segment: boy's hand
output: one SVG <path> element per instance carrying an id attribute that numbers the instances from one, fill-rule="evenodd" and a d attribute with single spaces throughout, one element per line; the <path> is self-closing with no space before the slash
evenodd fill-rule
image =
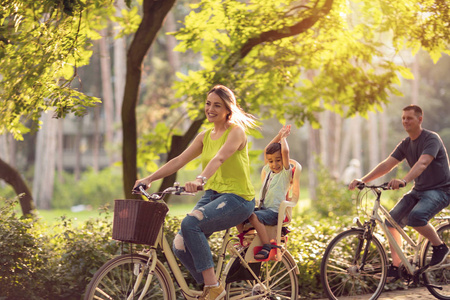
<path id="1" fill-rule="evenodd" d="M 284 126 L 280 129 L 279 134 L 281 139 L 286 137 L 289 136 L 291 128 L 291 125 L 286 125 Z"/>

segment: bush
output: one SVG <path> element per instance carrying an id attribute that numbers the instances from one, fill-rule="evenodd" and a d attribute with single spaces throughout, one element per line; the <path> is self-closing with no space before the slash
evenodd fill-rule
<path id="1" fill-rule="evenodd" d="M 47 288 L 51 294 L 53 299 L 79 299 L 84 292 L 87 285 L 94 274 L 105 262 L 120 252 L 120 244 L 111 239 L 112 231 L 112 225 L 107 211 L 104 216 L 96 219 L 90 219 L 78 227 L 74 228 L 70 220 L 62 216 L 60 224 L 53 229 L 56 233 L 47 237 L 47 243 L 51 247 L 53 255 L 52 262 L 53 264 Z"/>
<path id="2" fill-rule="evenodd" d="M 83 204 L 86 205 L 90 205 L 97 208 L 106 204 L 113 204 L 114 199 L 117 199 L 123 197 L 123 189 L 122 172 L 120 168 L 116 166 L 108 167 L 96 173 L 92 169 L 82 173 L 80 180 L 76 181 L 73 175 L 67 174 L 68 173 L 63 174 L 64 183 L 56 183 L 54 193 L 52 204 L 52 208 L 63 209 L 68 209 L 75 205 Z"/>
<path id="3" fill-rule="evenodd" d="M 0 220 L 0 234 L 2 238 L 0 242 L 0 293 L 0 299 L 80 299 L 88 282 L 97 269 L 107 260 L 119 252 L 119 244 L 111 239 L 111 223 L 107 216 L 87 221 L 81 227 L 73 228 L 70 220 L 62 218 L 60 224 L 54 228 L 43 227 L 35 218 L 18 217 L 14 211 L 14 207 L 18 204 L 18 199 L 8 200 L 0 199 L 4 203 L 0 209 L 2 216 Z"/>
<path id="4" fill-rule="evenodd" d="M 17 216 L 14 211 L 18 199 L 10 201 L 0 199 L 5 204 L 0 207 L 0 234 L 3 238 L 0 242 L 0 299 L 61 299 L 70 300 L 81 299 L 86 287 L 97 270 L 108 260 L 117 254 L 130 252 L 130 245 L 112 240 L 112 223 L 107 211 L 77 227 L 73 225 L 70 219 L 61 218 L 59 224 L 51 228 L 42 226 L 36 219 L 25 219 Z M 307 216 L 295 216 L 289 225 L 290 230 L 288 248 L 297 263 L 300 272 L 299 277 L 300 295 L 304 298 L 311 299 L 324 297 L 320 280 L 320 261 L 329 242 L 338 233 L 351 226 L 352 214 L 348 216 L 323 217 L 317 212 L 309 212 Z M 165 234 L 170 244 L 180 227 L 180 219 L 167 216 L 165 222 Z M 223 232 L 218 232 L 209 239 L 215 262 L 222 242 Z M 189 286 L 200 289 L 185 268 L 179 264 Z M 144 246 L 132 245 L 135 250 L 140 250 Z M 398 287 L 389 285 L 390 290 Z M 164 261 L 161 252 L 158 257 Z"/>
<path id="5" fill-rule="evenodd" d="M 15 214 L 14 207 L 18 204 L 18 199 L 8 200 L 0 198 L 2 205 L 0 209 L 1 218 L 0 219 L 0 236 L 2 237 L 0 241 L 0 284 L 1 288 L 0 295 L 6 299 L 43 299 L 35 294 L 45 294 L 45 289 L 39 283 L 41 279 L 46 273 L 46 268 L 50 259 L 50 255 L 44 250 L 45 246 L 42 240 L 38 239 L 34 233 L 39 230 L 32 218 L 27 218 L 19 217 Z"/>
<path id="6" fill-rule="evenodd" d="M 320 280 L 320 264 L 326 248 L 328 244 L 335 235 L 348 227 L 351 223 L 351 218 L 346 217 L 326 218 L 319 218 L 317 214 L 305 216 L 298 216 L 294 217 L 288 226 L 291 231 L 288 235 L 289 239 L 288 244 L 288 249 L 296 261 L 300 273 L 298 276 L 299 280 L 300 296 L 307 299 L 320 298 L 325 298 Z"/>
<path id="7" fill-rule="evenodd" d="M 0 294 L 0 298 L 13 299 L 81 299 L 87 285 L 97 270 L 108 260 L 121 252 L 129 252 L 129 245 L 111 240 L 112 229 L 111 218 L 107 216 L 108 212 L 95 219 L 90 220 L 75 228 L 70 219 L 61 218 L 59 224 L 52 228 L 45 228 L 33 219 L 22 219 L 13 212 L 18 200 L 14 200 L 3 206 L 1 212 L 3 217 L 0 221 L 0 234 L 5 237 L 0 243 L 0 283 L 2 287 Z M 323 297 L 319 277 L 319 266 L 318 261 L 323 254 L 325 248 L 334 233 L 341 230 L 341 227 L 350 221 L 339 218 L 327 219 L 309 218 L 297 216 L 292 220 L 291 227 L 289 249 L 297 263 L 300 271 L 299 280 L 301 295 L 308 298 Z M 165 234 L 170 244 L 179 229 L 181 220 L 177 218 L 167 217 L 165 223 Z M 222 231 L 213 235 L 210 239 L 210 243 L 214 258 L 217 262 L 217 254 L 222 241 Z M 192 287 L 200 289 L 186 269 L 180 265 L 188 284 Z M 140 250 L 143 246 L 134 246 L 135 250 Z M 160 253 L 160 260 L 164 260 Z"/>
<path id="8" fill-rule="evenodd" d="M 348 190 L 346 186 L 331 176 L 328 170 L 321 164 L 316 174 L 317 176 L 318 184 L 316 188 L 316 199 L 314 202 L 314 209 L 323 217 L 345 216 L 351 213 L 356 213 L 356 192 Z"/>

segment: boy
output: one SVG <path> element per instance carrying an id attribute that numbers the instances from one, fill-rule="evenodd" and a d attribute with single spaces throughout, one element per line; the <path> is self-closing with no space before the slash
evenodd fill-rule
<path id="1" fill-rule="evenodd" d="M 291 125 L 285 125 L 278 133 L 265 149 L 264 155 L 265 157 L 265 165 L 261 177 L 264 184 L 260 192 L 260 205 L 253 213 L 248 220 L 256 230 L 263 244 L 262 248 L 254 257 L 259 260 L 263 260 L 268 258 L 271 249 L 276 246 L 271 244 L 264 225 L 273 226 L 277 224 L 278 218 L 278 211 L 280 203 L 284 201 L 289 188 L 292 175 L 292 169 L 289 163 L 289 149 L 286 138 L 290 133 Z M 241 238 L 243 235 L 245 222 L 237 226 Z"/>

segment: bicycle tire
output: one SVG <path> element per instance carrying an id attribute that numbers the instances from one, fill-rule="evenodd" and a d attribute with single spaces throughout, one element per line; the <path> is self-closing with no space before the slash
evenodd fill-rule
<path id="1" fill-rule="evenodd" d="M 261 299 L 297 299 L 299 290 L 296 264 L 290 253 L 285 250 L 280 261 L 274 261 L 270 260 L 266 262 L 257 263 L 254 265 L 260 265 L 258 270 L 260 281 L 264 286 L 263 288 L 255 279 L 244 279 L 231 282 L 226 284 L 225 288 L 227 293 L 225 298 L 226 300 L 237 299 L 247 299 L 248 296 L 255 300 L 255 295 L 261 294 Z M 240 258 L 236 257 L 232 257 L 227 265 L 226 270 L 230 269 L 234 262 L 240 263 Z M 224 272 L 228 275 L 224 278 L 223 282 L 227 283 L 227 279 L 231 274 Z M 264 287 L 268 289 L 268 293 L 264 292 Z M 244 256 L 245 249 L 240 253 Z"/>
<path id="2" fill-rule="evenodd" d="M 386 281 L 387 271 L 387 258 L 386 253 L 381 243 L 374 237 L 372 237 L 364 269 L 360 270 L 360 264 L 367 241 L 364 237 L 364 229 L 359 229 L 355 228 L 343 232 L 337 235 L 328 245 L 321 263 L 320 272 L 322 285 L 325 292 L 329 299 L 337 299 L 349 296 L 358 296 L 358 299 L 363 299 L 366 295 L 368 299 L 377 299 L 383 290 Z"/>
<path id="3" fill-rule="evenodd" d="M 107 262 L 96 272 L 86 290 L 84 300 L 103 299 L 139 299 L 146 281 L 148 273 L 148 269 L 147 265 L 148 257 L 143 255 L 133 254 L 125 254 L 117 257 Z M 150 286 L 146 294 L 142 299 L 151 300 L 175 300 L 175 292 L 173 283 L 169 274 L 160 261 L 157 261 Z M 141 272 L 144 272 L 138 285 L 135 293 L 132 295 L 133 287 L 136 283 L 136 279 Z"/>
<path id="4" fill-rule="evenodd" d="M 432 295 L 439 299 L 450 299 L 450 267 L 445 266 L 450 263 L 450 257 L 448 257 L 446 261 L 442 264 L 441 268 L 431 270 L 426 272 L 421 275 L 427 288 Z M 428 240 L 423 249 L 421 261 L 421 266 L 425 266 L 431 260 L 432 252 L 431 244 Z M 437 232 L 442 241 L 448 245 L 450 244 L 450 224 L 447 224 L 437 230 Z"/>

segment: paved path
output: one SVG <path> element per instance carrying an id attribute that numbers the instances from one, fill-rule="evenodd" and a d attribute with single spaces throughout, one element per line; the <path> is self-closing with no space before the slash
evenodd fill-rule
<path id="1" fill-rule="evenodd" d="M 404 290 L 393 291 L 385 292 L 381 293 L 379 300 L 413 300 L 418 299 L 423 300 L 434 299 L 438 299 L 429 293 L 426 287 L 420 287 L 418 288 L 412 288 Z M 346 298 L 342 298 L 342 300 L 364 300 L 368 298 L 354 297 L 348 297 Z M 323 299 L 318 299 L 321 300 Z"/>

